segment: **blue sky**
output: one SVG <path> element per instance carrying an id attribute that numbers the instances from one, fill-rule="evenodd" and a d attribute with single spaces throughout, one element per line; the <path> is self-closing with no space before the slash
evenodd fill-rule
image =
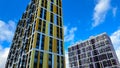
<path id="1" fill-rule="evenodd" d="M 93 36 L 104 32 L 108 32 L 107 33 L 111 38 L 118 56 L 120 57 L 120 21 L 120 0 L 73 0 L 63 0 L 63 14 L 65 34 L 65 50 L 67 51 L 68 46 L 69 46 L 74 43 L 78 41 L 84 40 L 88 38 L 90 37 L 88 36 Z M 25 11 L 26 7 L 30 0 L 11 0 L 13 1 L 7 0 L 1 0 L 0 3 L 0 55 L 3 54 L 7 55 L 12 39 L 16 25 L 18 21 L 21 17 L 23 12 Z M 2 60 L 1 58 L 0 60 Z M 1 66 L 1 62 L 0 64 Z"/>

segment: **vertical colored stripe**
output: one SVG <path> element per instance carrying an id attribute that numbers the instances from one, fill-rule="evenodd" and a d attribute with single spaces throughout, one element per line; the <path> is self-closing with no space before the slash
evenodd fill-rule
<path id="1" fill-rule="evenodd" d="M 33 68 L 34 64 L 34 58 L 35 50 L 33 50 L 31 54 L 30 64 L 30 68 Z"/>
<path id="2" fill-rule="evenodd" d="M 44 50 L 48 51 L 49 47 L 48 45 L 49 39 L 49 37 L 47 36 L 45 36 L 44 48 Z"/>
<path id="3" fill-rule="evenodd" d="M 37 68 L 41 68 L 39 67 L 40 61 L 40 52 L 38 52 L 38 57 Z"/>
<path id="4" fill-rule="evenodd" d="M 54 55 L 54 68 L 57 68 L 57 55 Z"/>
<path id="5" fill-rule="evenodd" d="M 47 10 L 50 10 L 50 1 L 48 0 L 47 5 Z"/>
<path id="6" fill-rule="evenodd" d="M 37 31 L 38 29 L 39 23 L 39 19 L 37 17 L 36 22 L 35 30 Z"/>
<path id="7" fill-rule="evenodd" d="M 37 33 L 35 31 L 34 37 L 33 44 L 34 42 L 33 47 L 34 49 L 36 46 L 37 37 Z"/>
<path id="8" fill-rule="evenodd" d="M 43 62 L 43 68 L 48 68 L 48 53 L 45 53 L 44 51 Z"/>

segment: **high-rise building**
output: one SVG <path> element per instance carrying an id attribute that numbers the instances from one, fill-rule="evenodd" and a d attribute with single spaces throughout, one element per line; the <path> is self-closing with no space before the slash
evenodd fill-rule
<path id="1" fill-rule="evenodd" d="M 120 65 L 114 49 L 111 41 L 109 37 L 106 33 L 102 33 L 104 34 L 99 34 L 101 35 L 91 37 L 87 40 L 80 42 L 77 43 L 69 47 L 68 49 L 69 65 L 70 68 L 120 68 Z"/>
<path id="2" fill-rule="evenodd" d="M 28 5 L 25 12 L 23 14 L 21 19 L 20 19 L 16 28 L 15 34 L 11 45 L 9 53 L 6 64 L 6 68 L 65 68 L 65 62 L 64 45 L 64 35 L 63 26 L 62 9 L 62 0 L 31 0 L 31 1 Z"/>

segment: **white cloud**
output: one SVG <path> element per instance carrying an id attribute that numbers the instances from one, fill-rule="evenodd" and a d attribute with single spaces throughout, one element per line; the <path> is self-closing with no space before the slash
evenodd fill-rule
<path id="1" fill-rule="evenodd" d="M 119 29 L 113 33 L 110 37 L 114 47 L 116 51 L 116 53 L 118 57 L 118 58 L 120 62 L 120 29 Z"/>
<path id="2" fill-rule="evenodd" d="M 73 42 L 75 36 L 75 32 L 77 29 L 78 28 L 74 27 L 70 29 L 69 30 L 67 26 L 65 26 L 64 29 L 65 29 L 64 32 L 65 38 L 65 42 Z"/>
<path id="3" fill-rule="evenodd" d="M 0 19 L 0 62 L 1 60 L 0 64 L 0 68 L 5 68 L 5 65 L 9 51 L 10 48 L 8 47 L 3 46 L 5 47 L 4 49 L 3 47 L 1 44 L 5 42 L 4 41 L 8 42 L 12 42 L 11 41 L 13 37 L 16 25 L 14 21 L 11 20 L 8 22 L 7 23 L 1 20 Z"/>
<path id="4" fill-rule="evenodd" d="M 113 15 L 115 18 L 117 11 L 117 7 L 116 7 L 112 9 Z"/>
<path id="5" fill-rule="evenodd" d="M 66 26 L 64 26 L 64 35 L 66 35 L 68 31 L 67 29 L 69 28 Z"/>
<path id="6" fill-rule="evenodd" d="M 103 22 L 106 16 L 107 12 L 110 8 L 110 0 L 99 0 L 94 9 L 93 20 L 95 22 L 92 23 L 92 27 L 96 27 L 97 26 Z"/>
<path id="7" fill-rule="evenodd" d="M 69 63 L 68 56 L 68 52 L 65 53 L 66 64 L 66 68 L 69 68 Z"/>
<path id="8" fill-rule="evenodd" d="M 110 36 L 110 37 L 115 48 L 116 50 L 119 46 L 120 48 L 120 29 L 116 31 Z"/>
<path id="9" fill-rule="evenodd" d="M 117 57 L 118 55 L 119 63 L 120 61 L 120 46 L 116 51 Z"/>
<path id="10" fill-rule="evenodd" d="M 7 23 L 3 22 L 5 21 L 0 20 L 0 39 L 1 43 L 3 41 L 9 41 L 7 42 L 11 41 L 14 34 L 14 31 L 16 26 L 14 21 L 10 21 Z"/>
<path id="11" fill-rule="evenodd" d="M 0 68 L 5 68 L 5 65 L 9 51 L 9 48 L 2 48 L 1 44 L 0 46 Z"/>

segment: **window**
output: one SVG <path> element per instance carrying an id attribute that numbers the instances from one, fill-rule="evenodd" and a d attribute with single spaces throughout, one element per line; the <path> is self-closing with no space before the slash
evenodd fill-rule
<path id="1" fill-rule="evenodd" d="M 113 57 L 112 53 L 109 53 L 107 54 L 109 59 L 113 58 Z"/>
<path id="2" fill-rule="evenodd" d="M 89 58 L 91 56 L 91 52 L 88 52 L 87 55 Z"/>
<path id="3" fill-rule="evenodd" d="M 58 15 L 54 14 L 54 24 L 57 25 L 57 16 Z"/>
<path id="4" fill-rule="evenodd" d="M 102 42 L 101 41 L 100 46 L 105 46 L 104 42 Z"/>
<path id="5" fill-rule="evenodd" d="M 77 54 L 80 54 L 81 52 L 81 50 L 77 50 Z"/>
<path id="6" fill-rule="evenodd" d="M 59 9 L 57 5 L 56 11 L 57 10 L 56 14 L 57 13 L 58 14 Z M 58 4 L 58 1 L 57 2 Z"/>
<path id="7" fill-rule="evenodd" d="M 45 0 L 44 2 L 44 6 L 47 10 L 47 2 L 49 1 Z"/>
<path id="8" fill-rule="evenodd" d="M 113 65 L 117 65 L 117 63 L 115 59 L 113 59 L 111 60 Z"/>
<path id="9" fill-rule="evenodd" d="M 34 68 L 37 68 L 38 56 L 38 51 L 35 51 L 35 55 L 34 62 Z"/>
<path id="10" fill-rule="evenodd" d="M 61 0 L 59 0 L 59 5 L 61 8 Z"/>
<path id="11" fill-rule="evenodd" d="M 42 0 L 41 6 L 44 7 L 44 1 L 46 0 Z"/>
<path id="12" fill-rule="evenodd" d="M 92 39 L 91 42 L 91 44 L 95 44 L 95 39 Z"/>
<path id="13" fill-rule="evenodd" d="M 105 67 L 109 66 L 107 64 L 107 61 L 103 61 L 103 66 Z"/>
<path id="14" fill-rule="evenodd" d="M 89 66 L 90 68 L 94 68 L 93 64 L 90 64 Z"/>
<path id="15" fill-rule="evenodd" d="M 52 68 L 52 54 L 49 54 L 49 58 L 48 65 L 49 68 Z"/>
<path id="16" fill-rule="evenodd" d="M 98 62 L 96 63 L 95 64 L 95 68 L 101 68 L 100 65 L 100 63 Z"/>
<path id="17" fill-rule="evenodd" d="M 57 27 L 57 38 L 59 38 L 59 27 Z"/>
<path id="18" fill-rule="evenodd" d="M 68 52 L 71 52 L 71 48 L 68 48 Z"/>
<path id="19" fill-rule="evenodd" d="M 105 41 L 106 45 L 109 45 L 111 43 L 109 42 L 111 41 L 107 40 Z"/>
<path id="20" fill-rule="evenodd" d="M 44 43 L 45 37 L 46 36 L 42 35 L 42 39 L 41 46 L 41 50 L 44 50 Z"/>
<path id="21" fill-rule="evenodd" d="M 45 33 L 46 25 L 46 21 L 43 21 L 43 28 L 42 32 Z"/>
<path id="22" fill-rule="evenodd" d="M 62 36 L 63 35 L 62 28 L 60 28 L 60 38 L 63 39 Z"/>
<path id="23" fill-rule="evenodd" d="M 39 20 L 38 31 L 41 32 L 41 30 L 42 20 L 41 19 Z"/>
<path id="24" fill-rule="evenodd" d="M 60 14 L 58 15 L 62 16 L 62 10 L 63 9 L 59 8 L 59 12 Z"/>
<path id="25" fill-rule="evenodd" d="M 94 50 L 93 53 L 93 55 L 98 55 L 99 54 L 97 50 Z"/>
<path id="26" fill-rule="evenodd" d="M 60 19 L 60 25 L 62 28 L 62 22 L 63 24 L 61 16 Z"/>
<path id="27" fill-rule="evenodd" d="M 61 57 L 57 56 L 57 68 L 60 68 L 60 58 Z"/>
<path id="28" fill-rule="evenodd" d="M 99 60 L 98 56 L 95 56 L 94 59 L 95 62 L 99 61 Z"/>
<path id="29" fill-rule="evenodd" d="M 78 57 L 79 61 L 81 58 L 79 54 Z"/>
<path id="30" fill-rule="evenodd" d="M 84 49 L 83 47 L 82 52 L 85 52 L 85 48 Z"/>
<path id="31" fill-rule="evenodd" d="M 61 68 L 64 68 L 64 57 L 61 57 Z"/>
<path id="32" fill-rule="evenodd" d="M 79 60 L 79 65 L 81 65 L 81 60 Z"/>
<path id="33" fill-rule="evenodd" d="M 43 63 L 43 52 L 40 52 L 40 67 L 42 67 Z"/>
<path id="34" fill-rule="evenodd" d="M 42 7 L 40 13 L 40 18 L 42 18 L 42 16 L 44 12 L 43 13 L 44 9 Z"/>
<path id="35" fill-rule="evenodd" d="M 57 16 L 57 25 L 59 25 L 59 16 Z"/>
<path id="36" fill-rule="evenodd" d="M 39 49 L 39 45 L 40 39 L 40 34 L 38 32 L 37 37 L 36 48 L 37 49 Z"/>
<path id="37" fill-rule="evenodd" d="M 53 19 L 53 15 L 55 14 L 51 13 L 50 16 L 50 22 L 53 23 L 54 22 Z"/>
<path id="38" fill-rule="evenodd" d="M 86 46 L 86 51 L 91 51 L 92 50 L 92 46 L 88 46 L 87 48 Z"/>
<path id="39" fill-rule="evenodd" d="M 103 55 L 99 55 L 99 59 L 100 61 L 106 59 L 107 59 L 107 58 L 106 54 L 101 54 Z"/>
<path id="40" fill-rule="evenodd" d="M 50 24 L 50 36 L 53 36 L 53 24 Z"/>
<path id="41" fill-rule="evenodd" d="M 49 45 L 49 51 L 52 52 L 52 46 L 53 42 L 51 41 L 53 40 L 50 36 Z"/>
<path id="42" fill-rule="evenodd" d="M 54 2 L 54 0 L 51 0 L 51 2 Z"/>
<path id="43" fill-rule="evenodd" d="M 57 52 L 59 55 L 59 40 L 57 40 Z"/>
<path id="44" fill-rule="evenodd" d="M 111 62 L 112 61 L 108 60 L 107 61 L 108 66 L 112 66 Z"/>
<path id="45" fill-rule="evenodd" d="M 44 14 L 43 19 L 46 20 L 47 16 L 46 18 L 47 14 L 46 16 L 47 13 L 47 10 L 44 9 Z"/>
<path id="46" fill-rule="evenodd" d="M 53 12 L 53 5 L 52 2 L 50 8 L 51 12 Z"/>
<path id="47" fill-rule="evenodd" d="M 107 48 L 106 46 L 106 51 L 109 52 L 107 51 L 111 51 L 111 49 L 109 45 Z"/>
<path id="48" fill-rule="evenodd" d="M 63 41 L 60 41 L 61 53 L 63 56 Z"/>

